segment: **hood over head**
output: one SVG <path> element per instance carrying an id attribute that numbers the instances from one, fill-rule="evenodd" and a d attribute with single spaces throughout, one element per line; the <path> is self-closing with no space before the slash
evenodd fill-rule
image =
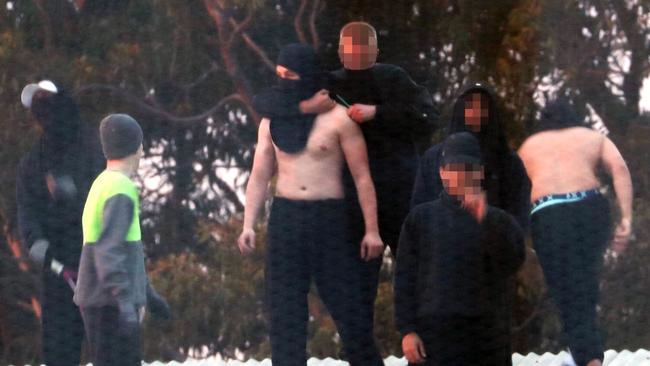
<path id="1" fill-rule="evenodd" d="M 584 122 L 585 118 L 577 112 L 569 98 L 565 97 L 560 97 L 552 101 L 547 102 L 545 106 L 541 111 L 541 116 L 537 128 L 537 132 L 541 131 L 568 128 L 568 127 L 587 126 Z"/>
<path id="2" fill-rule="evenodd" d="M 478 138 L 481 148 L 484 153 L 499 154 L 509 153 L 510 151 L 502 124 L 496 97 L 492 89 L 480 83 L 473 83 L 461 91 L 454 104 L 451 118 L 449 124 L 448 134 L 452 134 L 458 132 L 468 132 L 472 133 Z M 487 119 L 481 122 L 480 132 L 477 133 L 470 130 L 467 126 L 465 120 L 465 104 L 471 97 L 475 93 L 480 93 L 482 97 L 482 101 L 487 102 L 488 106 L 487 110 L 488 114 Z"/>

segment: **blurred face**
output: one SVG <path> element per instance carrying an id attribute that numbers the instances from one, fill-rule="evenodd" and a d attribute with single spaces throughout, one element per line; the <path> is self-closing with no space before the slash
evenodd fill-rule
<path id="1" fill-rule="evenodd" d="M 472 164 L 453 163 L 441 167 L 439 172 L 444 188 L 449 195 L 456 197 L 462 197 L 479 194 L 481 191 L 481 184 L 484 174 L 482 165 Z"/>
<path id="2" fill-rule="evenodd" d="M 370 68 L 375 64 L 378 52 L 377 39 L 374 30 L 366 24 L 353 24 L 345 26 L 341 34 L 339 45 L 339 58 L 346 69 L 353 70 L 362 70 Z"/>
<path id="3" fill-rule="evenodd" d="M 468 130 L 475 133 L 480 132 L 482 127 L 486 126 L 488 119 L 488 100 L 480 93 L 473 93 L 465 98 L 465 104 L 464 114 L 465 120 L 465 124 Z"/>

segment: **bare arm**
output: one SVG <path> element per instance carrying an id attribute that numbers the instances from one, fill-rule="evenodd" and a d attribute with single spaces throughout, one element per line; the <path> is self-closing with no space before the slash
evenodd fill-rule
<path id="1" fill-rule="evenodd" d="M 266 198 L 269 183 L 275 172 L 276 162 L 274 149 L 270 135 L 269 124 L 269 119 L 263 119 L 260 124 L 258 132 L 258 140 L 255 152 L 252 171 L 246 189 L 243 230 L 238 242 L 239 247 L 242 253 L 247 253 L 253 250 L 255 242 L 254 227 L 257 218 L 262 205 Z"/>
<path id="2" fill-rule="evenodd" d="M 347 163 L 355 183 L 364 219 L 365 227 L 365 235 L 362 245 L 362 257 L 367 260 L 371 259 L 381 254 L 384 248 L 379 235 L 377 216 L 377 206 L 376 195 L 369 168 L 366 144 L 360 129 L 352 120 L 346 118 L 341 125 L 340 134 L 340 143 Z"/>
<path id="3" fill-rule="evenodd" d="M 616 147 L 613 142 L 606 137 L 604 137 L 601 159 L 605 168 L 612 177 L 613 184 L 621 214 L 621 221 L 617 227 L 614 242 L 614 249 L 618 251 L 624 250 L 631 231 L 631 227 L 633 215 L 632 210 L 633 188 L 630 173 L 625 161 Z"/>

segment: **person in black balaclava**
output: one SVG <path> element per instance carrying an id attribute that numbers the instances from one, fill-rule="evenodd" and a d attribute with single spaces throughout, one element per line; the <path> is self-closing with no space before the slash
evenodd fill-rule
<path id="1" fill-rule="evenodd" d="M 73 289 L 75 285 L 82 243 L 81 216 L 85 199 L 92 182 L 103 168 L 104 162 L 97 135 L 81 122 L 76 103 L 67 91 L 49 81 L 42 81 L 37 84 L 29 84 L 23 89 L 21 100 L 24 106 L 30 109 L 42 133 L 40 139 L 21 160 L 17 176 L 17 193 L 18 225 L 23 244 L 30 250 L 30 255 L 42 269 L 42 344 L 43 362 L 49 366 L 63 366 L 78 365 L 80 361 L 81 344 L 84 332 L 79 310 L 72 301 Z"/>
<path id="2" fill-rule="evenodd" d="M 375 366 L 383 364 L 374 339 L 372 310 L 367 304 L 365 296 L 367 277 L 365 262 L 379 257 L 385 249 L 378 230 L 375 191 L 368 166 L 366 145 L 360 128 L 348 116 L 344 107 L 333 105 L 328 112 L 317 115 L 272 116 L 260 122 L 253 166 L 247 186 L 243 228 L 238 240 L 239 249 L 244 255 L 255 249 L 255 221 L 265 201 L 270 181 L 277 173 L 277 181 L 267 228 L 265 275 L 272 359 L 273 364 L 288 366 L 305 366 L 307 362 L 306 348 L 308 315 L 308 296 L 312 277 L 321 298 L 335 322 L 347 360 L 353 366 Z M 321 73 L 313 49 L 308 45 L 292 44 L 283 48 L 277 62 L 278 85 L 255 97 L 255 104 L 281 103 L 285 98 L 295 104 L 315 94 L 322 88 Z M 354 180 L 363 217 L 361 224 L 362 236 L 358 237 L 349 231 L 348 203 L 342 177 L 345 162 Z"/>
<path id="3" fill-rule="evenodd" d="M 293 105 L 297 104 L 301 101 L 310 98 L 326 85 L 326 76 L 318 66 L 319 64 L 313 51 L 310 46 L 299 44 L 290 44 L 282 49 L 277 59 L 279 77 L 276 86 L 269 88 L 254 96 L 253 104 L 263 110 L 272 109 L 278 102 Z M 279 112 L 267 115 L 271 120 L 270 129 L 274 142 L 279 148 L 288 153 L 297 153 L 304 148 L 312 128 L 316 114 L 303 114 L 286 115 Z M 333 100 L 329 105 L 334 106 Z"/>

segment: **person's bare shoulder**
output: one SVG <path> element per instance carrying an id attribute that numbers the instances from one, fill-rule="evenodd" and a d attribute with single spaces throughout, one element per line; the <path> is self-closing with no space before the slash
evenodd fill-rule
<path id="1" fill-rule="evenodd" d="M 351 129 L 359 129 L 358 125 L 348 116 L 347 112 L 347 108 L 337 104 L 334 108 L 327 113 L 329 118 L 328 123 L 335 127 L 336 130 L 340 132 Z"/>

